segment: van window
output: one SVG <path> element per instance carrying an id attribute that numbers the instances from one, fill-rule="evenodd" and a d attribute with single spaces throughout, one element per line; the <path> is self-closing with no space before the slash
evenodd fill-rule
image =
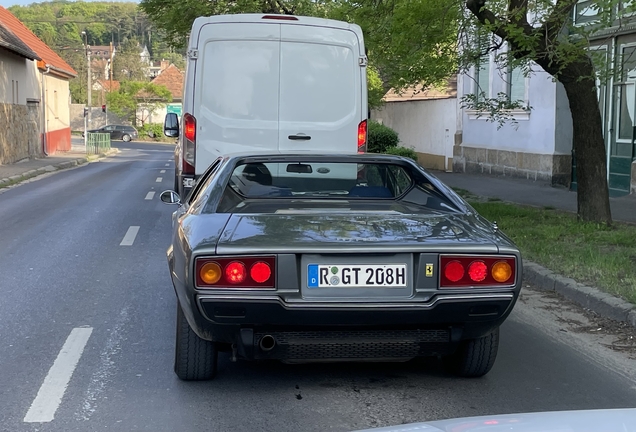
<path id="1" fill-rule="evenodd" d="M 278 121 L 278 101 L 279 59 L 279 43 L 271 41 L 244 41 L 211 41 L 205 44 L 203 59 L 203 72 L 198 75 L 202 81 L 202 100 L 204 113 L 209 110 L 213 117 L 219 117 L 225 119 Z"/>
<path id="2" fill-rule="evenodd" d="M 280 116 L 281 121 L 301 122 L 305 121 L 314 122 L 336 122 L 356 113 L 356 86 L 355 74 L 359 72 L 353 51 L 348 47 L 311 43 L 282 42 L 281 47 L 281 93 Z"/>

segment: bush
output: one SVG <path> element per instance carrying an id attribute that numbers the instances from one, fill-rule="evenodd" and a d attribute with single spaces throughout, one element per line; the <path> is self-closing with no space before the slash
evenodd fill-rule
<path id="1" fill-rule="evenodd" d="M 396 146 L 395 147 L 391 147 L 387 149 L 384 153 L 394 155 L 410 158 L 416 161 L 417 163 L 418 159 L 418 156 L 414 149 L 404 147 Z"/>
<path id="2" fill-rule="evenodd" d="M 398 146 L 399 140 L 398 134 L 394 130 L 375 121 L 369 121 L 368 126 L 367 151 L 371 153 L 386 153 L 387 149 Z"/>
<path id="3" fill-rule="evenodd" d="M 163 135 L 163 124 L 150 124 L 146 123 L 138 130 L 140 137 L 149 137 L 157 139 L 161 138 Z"/>

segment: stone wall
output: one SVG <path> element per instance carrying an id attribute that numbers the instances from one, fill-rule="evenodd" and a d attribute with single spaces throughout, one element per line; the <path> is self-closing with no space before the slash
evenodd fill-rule
<path id="1" fill-rule="evenodd" d="M 461 172 L 507 176 L 527 179 L 537 181 L 542 181 L 565 186 L 569 186 L 571 181 L 572 160 L 571 155 L 545 154 L 540 154 L 503 150 L 480 148 L 459 145 L 455 145 L 453 152 L 453 171 Z"/>
<path id="2" fill-rule="evenodd" d="M 0 103 L 0 143 L 0 164 L 10 164 L 26 158 L 37 157 L 43 156 L 40 135 L 40 118 L 38 105 L 26 105 L 8 104 Z"/>

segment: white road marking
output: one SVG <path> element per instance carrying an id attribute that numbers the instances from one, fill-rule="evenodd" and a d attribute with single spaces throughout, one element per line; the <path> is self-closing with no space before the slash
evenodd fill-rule
<path id="1" fill-rule="evenodd" d="M 163 178 L 162 180 L 162 177 L 157 177 L 156 182 L 158 183 L 162 182 Z"/>
<path id="2" fill-rule="evenodd" d="M 168 163 L 164 165 L 167 167 L 170 165 Z"/>
<path id="3" fill-rule="evenodd" d="M 145 198 L 145 200 L 152 200 L 154 198 L 155 192 L 153 191 L 149 191 L 151 192 L 148 192 Z"/>
<path id="4" fill-rule="evenodd" d="M 83 328 L 74 328 L 71 332 L 44 380 L 34 400 L 25 416 L 23 421 L 29 423 L 42 423 L 52 421 L 67 388 L 72 375 L 87 343 L 93 329 L 89 327 Z"/>
<path id="5" fill-rule="evenodd" d="M 101 397 L 107 383 L 109 383 L 116 367 L 116 356 L 120 353 L 124 330 L 129 320 L 129 307 L 125 306 L 120 312 L 112 329 L 103 349 L 100 354 L 99 362 L 94 371 L 84 397 L 84 400 L 79 411 L 75 413 L 76 420 L 81 420 L 85 421 L 89 420 L 91 415 L 95 412 L 98 401 Z M 107 397 L 103 396 L 104 400 Z"/>
<path id="6" fill-rule="evenodd" d="M 161 170 L 160 173 L 162 173 L 162 174 L 166 172 L 166 170 Z"/>
<path id="7" fill-rule="evenodd" d="M 139 226 L 130 226 L 120 244 L 120 246 L 132 246 L 140 228 Z"/>

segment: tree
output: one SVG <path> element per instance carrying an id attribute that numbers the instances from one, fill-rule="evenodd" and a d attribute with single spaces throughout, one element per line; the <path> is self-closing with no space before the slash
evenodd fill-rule
<path id="1" fill-rule="evenodd" d="M 391 0 L 387 1 L 367 0 L 341 0 L 330 13 L 330 17 L 359 24 L 363 31 L 370 64 L 377 70 L 382 81 L 385 93 L 392 88 L 398 91 L 411 86 L 423 88 L 445 84 L 449 76 L 457 70 L 457 45 L 460 14 L 457 2 L 446 0 Z"/>
<path id="2" fill-rule="evenodd" d="M 330 0 L 245 0 L 241 1 L 229 0 L 208 1 L 204 0 L 185 0 L 177 2 L 170 0 L 142 0 L 139 7 L 148 15 L 156 26 L 165 31 L 167 40 L 172 47 L 184 47 L 193 22 L 197 17 L 223 14 L 244 13 L 289 14 L 326 17 L 329 10 Z"/>
<path id="3" fill-rule="evenodd" d="M 504 42 L 507 46 L 507 56 L 496 56 L 504 64 L 520 65 L 537 64 L 555 79 L 562 84 L 567 95 L 573 123 L 573 143 L 577 164 L 577 188 L 578 215 L 581 220 L 612 224 L 607 177 L 606 155 L 602 123 L 596 84 L 597 74 L 589 50 L 589 36 L 595 31 L 593 27 L 577 27 L 572 24 L 571 19 L 577 0 L 541 0 L 531 3 L 527 0 L 466 0 L 466 7 L 476 19 L 476 26 L 495 36 L 487 46 L 477 44 L 478 56 L 485 50 L 499 50 Z M 619 0 L 601 0 L 596 3 L 600 26 L 611 24 Z M 475 61 L 475 51 L 469 56 L 468 62 Z"/>
<path id="4" fill-rule="evenodd" d="M 145 79 L 146 75 L 146 69 L 148 65 L 142 64 L 140 54 L 142 49 L 137 41 L 133 39 L 127 39 L 116 54 L 113 60 L 113 67 L 114 79 L 122 81 L 139 81 Z"/>
<path id="5" fill-rule="evenodd" d="M 139 124 L 144 125 L 148 118 L 167 103 L 172 102 L 172 96 L 169 90 L 164 86 L 147 82 L 131 81 L 121 82 L 120 88 L 116 91 L 108 93 L 106 98 L 110 111 L 116 114 L 122 118 L 128 119 L 136 125 Z"/>

